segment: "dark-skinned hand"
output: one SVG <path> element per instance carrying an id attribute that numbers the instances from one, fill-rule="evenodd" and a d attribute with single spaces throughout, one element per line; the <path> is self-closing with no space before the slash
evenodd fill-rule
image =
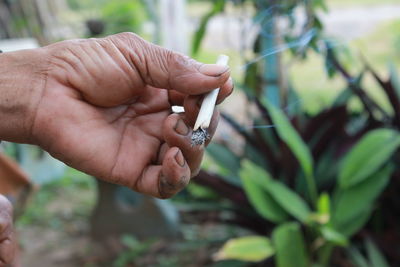
<path id="1" fill-rule="evenodd" d="M 152 44 L 131 33 L 124 33 L 101 39 L 75 40 L 61 42 L 42 48 L 0 55 L 0 139 L 35 144 L 40 146 L 56 158 L 77 169 L 109 182 L 120 184 L 142 193 L 161 198 L 168 198 L 180 191 L 199 170 L 204 151 L 204 146 L 191 146 L 190 139 L 202 96 L 215 88 L 221 88 L 218 101 L 220 102 L 232 92 L 233 86 L 228 67 L 202 64 L 190 58 Z M 171 105 L 183 105 L 186 109 L 184 114 L 171 114 Z M 215 111 L 209 133 L 214 134 L 218 121 L 218 112 Z"/>

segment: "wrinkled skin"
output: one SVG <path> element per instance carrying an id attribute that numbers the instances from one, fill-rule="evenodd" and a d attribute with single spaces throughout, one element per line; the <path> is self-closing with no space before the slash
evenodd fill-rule
<path id="1" fill-rule="evenodd" d="M 203 153 L 204 147 L 191 147 L 189 125 L 193 125 L 197 109 L 194 100 L 188 95 L 199 95 L 219 86 L 223 87 L 223 97 L 232 90 L 232 84 L 228 81 L 229 73 L 227 68 L 220 69 L 210 77 L 199 72 L 204 66 L 186 57 L 150 44 L 132 34 L 121 34 L 106 39 L 62 42 L 47 48 L 51 65 L 47 77 L 47 82 L 37 108 L 32 133 L 39 145 L 56 157 L 70 165 L 107 181 L 124 185 L 140 192 L 162 198 L 170 197 L 185 186 L 198 171 Z M 186 100 L 187 116 L 171 115 L 171 102 L 182 105 Z M 215 130 L 217 117 L 216 115 L 211 131 Z M 175 90 L 174 96 L 171 100 L 171 90 Z M 181 135 L 175 130 L 181 129 Z"/>
<path id="2" fill-rule="evenodd" d="M 16 241 L 15 241 L 12 224 L 13 224 L 12 217 L 12 207 L 10 203 L 4 196 L 0 195 L 0 267 L 3 267 L 11 265 L 14 258 Z"/>
<path id="3" fill-rule="evenodd" d="M 43 48 L 25 51 L 19 54 L 8 53 L 14 60 L 7 60 L 7 53 L 2 56 L 8 65 L 9 79 L 18 75 L 19 79 L 12 81 L 13 92 L 22 94 L 17 97 L 12 95 L 7 99 L 22 99 L 20 104 L 23 122 L 15 115 L 15 107 L 6 121 L 11 122 L 5 127 L 0 126 L 0 139 L 37 144 L 57 158 L 71 166 L 106 181 L 123 185 L 139 192 L 160 198 L 168 198 L 182 189 L 199 170 L 205 146 L 190 146 L 191 129 L 197 116 L 202 95 L 216 88 L 221 87 L 219 103 L 232 92 L 233 86 L 228 67 L 202 64 L 182 55 L 151 44 L 131 33 L 124 33 L 101 39 L 76 40 L 60 42 Z M 186 112 L 180 115 L 171 114 L 171 105 L 184 105 Z M 219 115 L 215 112 L 209 131 L 212 137 L 217 125 Z M 7 106 L 8 102 L 2 104 L 0 99 L 0 107 Z M 22 83 L 20 79 L 29 79 Z M 29 64 L 22 64 L 28 60 Z"/>
<path id="4" fill-rule="evenodd" d="M 204 151 L 204 146 L 191 146 L 191 134 L 203 95 L 215 88 L 221 88 L 217 103 L 222 101 L 234 90 L 228 67 L 202 64 L 182 55 L 151 44 L 131 33 L 124 33 L 101 39 L 75 40 L 61 42 L 42 48 L 2 54 L 0 60 L 0 140 L 33 144 L 38 145 L 60 160 L 77 169 L 109 182 L 126 186 L 136 191 L 160 198 L 171 197 L 187 185 L 190 179 L 198 173 Z M 4 263 L 12 260 L 14 248 L 11 219 L 11 207 L 5 199 L 0 198 L 0 221 L 1 229 L 0 258 Z M 215 110 L 209 130 L 210 137 L 215 133 L 219 113 Z M 171 105 L 184 105 L 185 114 L 171 114 Z"/>

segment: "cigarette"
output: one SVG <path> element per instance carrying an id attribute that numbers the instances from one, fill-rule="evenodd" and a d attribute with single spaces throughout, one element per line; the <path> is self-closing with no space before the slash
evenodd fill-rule
<path id="1" fill-rule="evenodd" d="M 218 94 L 220 89 L 218 88 L 208 93 L 204 98 L 193 130 L 194 130 L 192 137 L 192 146 L 197 145 L 201 145 L 205 143 L 210 137 L 207 131 L 210 125 L 216 102 Z M 228 65 L 229 57 L 225 55 L 219 55 L 216 64 L 226 66 Z"/>

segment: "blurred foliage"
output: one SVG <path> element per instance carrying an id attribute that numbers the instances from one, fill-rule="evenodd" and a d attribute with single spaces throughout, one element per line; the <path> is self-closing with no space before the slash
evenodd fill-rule
<path id="1" fill-rule="evenodd" d="M 99 33 L 93 34 L 103 36 L 123 32 L 131 32 L 140 33 L 144 22 L 150 19 L 155 20 L 154 16 L 155 8 L 154 3 L 149 0 L 139 0 L 135 1 L 127 0 L 117 0 L 113 1 L 99 0 L 82 0 L 84 1 L 69 0 L 69 6 L 77 12 L 88 18 L 87 21 L 99 23 L 104 24 L 104 30 Z M 91 25 L 86 25 L 90 28 Z"/>
<path id="2" fill-rule="evenodd" d="M 259 234 L 255 243 L 233 239 L 221 248 L 218 259 L 235 259 L 246 260 L 234 246 L 249 246 L 243 249 L 258 250 L 252 246 L 271 244 L 267 250 L 272 252 L 260 258 L 265 266 L 346 266 L 351 260 L 355 266 L 379 266 L 387 261 L 398 264 L 400 260 L 393 249 L 386 245 L 382 247 L 384 254 L 389 256 L 388 261 L 376 246 L 364 237 L 369 236 L 382 246 L 386 234 L 390 235 L 398 232 L 398 226 L 390 222 L 394 218 L 387 205 L 393 202 L 394 194 L 383 194 L 391 187 L 400 189 L 396 178 L 400 175 L 398 166 L 400 139 L 400 95 L 397 71 L 392 65 L 390 79 L 382 79 L 366 60 L 355 57 L 343 46 L 339 48 L 323 37 L 323 26 L 318 18 L 317 10 L 327 10 L 324 1 L 232 1 L 235 5 L 254 4 L 257 13 L 253 21 L 261 27 L 251 55 L 247 60 L 245 76 L 240 88 L 245 92 L 249 104 L 257 110 L 248 119 L 251 125 L 240 125 L 233 116 L 222 114 L 223 118 L 244 142 L 242 151 L 233 148 L 229 140 L 224 140 L 219 144 L 211 144 L 208 151 L 223 171 L 218 174 L 202 171 L 196 180 L 199 184 L 214 190 L 224 201 L 228 200 L 234 205 L 220 206 L 221 211 L 231 211 L 235 217 L 227 222 L 239 225 Z M 298 98 L 282 74 L 279 51 L 290 48 L 293 59 L 304 59 L 311 50 L 324 59 L 327 74 L 331 77 L 341 77 L 347 86 L 334 102 L 316 114 L 308 114 L 297 102 L 295 110 L 287 108 Z M 203 19 L 193 42 L 193 53 L 198 53 L 209 19 L 224 10 L 225 2 L 213 1 L 214 7 Z M 362 83 L 366 76 L 373 78 L 390 104 L 389 110 L 378 103 L 367 93 Z M 293 14 L 296 7 L 303 7 L 306 21 L 298 32 L 293 29 L 300 24 Z M 289 29 L 283 34 L 276 30 L 276 18 L 287 19 Z M 361 108 L 355 111 L 349 107 L 354 98 L 361 102 Z M 366 242 L 366 257 L 357 247 L 361 242 Z M 355 68 L 358 75 L 352 75 Z M 390 205 L 398 210 L 400 206 Z"/>
<path id="3" fill-rule="evenodd" d="M 266 258 L 274 254 L 274 249 L 269 239 L 261 236 L 248 236 L 234 239 L 228 241 L 224 246 L 215 256 L 215 260 L 222 260 L 233 259 L 246 261 L 253 262 L 257 262 Z"/>
<path id="4" fill-rule="evenodd" d="M 126 248 L 126 250 L 118 256 L 116 260 L 114 261 L 113 266 L 118 267 L 123 267 L 127 266 L 130 262 L 135 262 L 135 260 L 144 254 L 151 246 L 154 242 L 155 241 L 149 240 L 148 240 L 144 242 L 138 240 L 134 237 L 129 235 L 123 235 L 121 238 L 121 242 Z"/>
<path id="5" fill-rule="evenodd" d="M 140 29 L 143 23 L 147 18 L 146 11 L 141 1 L 121 0 L 117 1 L 107 1 L 102 8 L 102 18 L 106 24 L 106 34 L 112 34 L 122 32 L 139 32 Z"/>
<path id="6" fill-rule="evenodd" d="M 69 222 L 75 221 L 85 220 L 89 215 L 96 199 L 95 194 L 96 185 L 94 179 L 89 179 L 88 175 L 82 173 L 71 168 L 68 168 L 62 178 L 52 180 L 42 185 L 40 189 L 33 195 L 31 200 L 22 215 L 18 219 L 17 226 L 22 227 L 30 225 L 40 226 L 57 230 L 67 227 Z M 63 202 L 66 198 L 70 201 L 67 203 Z"/>

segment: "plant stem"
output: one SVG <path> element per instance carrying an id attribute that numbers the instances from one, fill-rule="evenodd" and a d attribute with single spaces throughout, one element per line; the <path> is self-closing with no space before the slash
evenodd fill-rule
<path id="1" fill-rule="evenodd" d="M 314 208 L 318 207 L 317 206 L 318 195 L 314 175 L 310 174 L 305 174 L 305 177 L 311 202 L 312 202 Z"/>

